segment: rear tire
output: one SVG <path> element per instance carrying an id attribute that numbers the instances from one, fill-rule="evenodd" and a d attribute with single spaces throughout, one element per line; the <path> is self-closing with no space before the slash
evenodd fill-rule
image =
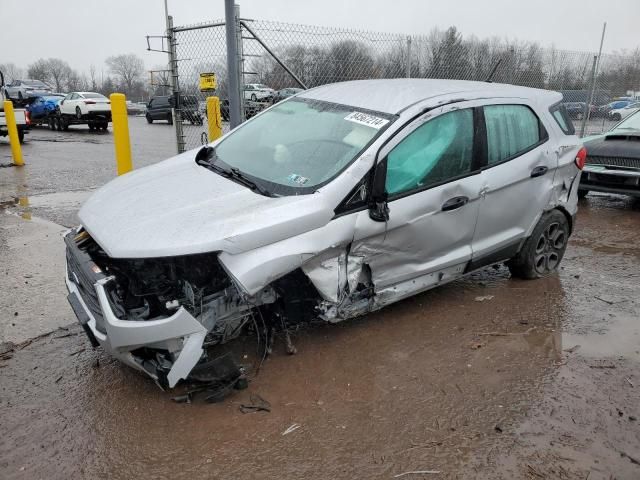
<path id="1" fill-rule="evenodd" d="M 25 135 L 24 130 L 20 129 L 18 131 L 18 139 L 20 144 L 23 144 L 24 142 L 24 137 Z"/>
<path id="2" fill-rule="evenodd" d="M 62 131 L 63 129 L 63 121 L 62 117 L 58 117 L 56 121 L 56 128 L 58 131 Z"/>
<path id="3" fill-rule="evenodd" d="M 579 199 L 583 199 L 588 195 L 589 191 L 590 190 L 584 189 L 578 189 L 578 197 Z"/>
<path id="4" fill-rule="evenodd" d="M 89 122 L 88 127 L 90 131 L 94 131 L 96 128 L 96 126 L 92 123 L 90 123 Z"/>
<path id="5" fill-rule="evenodd" d="M 171 113 L 169 113 L 167 117 L 167 120 L 169 125 L 173 125 L 173 118 Z"/>
<path id="6" fill-rule="evenodd" d="M 153 123 L 153 119 L 147 112 L 146 116 L 146 120 L 148 124 L 152 124 Z"/>
<path id="7" fill-rule="evenodd" d="M 48 120 L 48 125 L 51 131 L 56 129 L 55 124 L 55 119 L 54 117 L 50 117 Z"/>
<path id="8" fill-rule="evenodd" d="M 512 276 L 524 279 L 534 279 L 544 277 L 554 273 L 559 266 L 565 252 L 569 236 L 569 224 L 565 215 L 557 209 L 543 214 L 531 235 L 526 241 L 518 254 L 507 263 Z"/>

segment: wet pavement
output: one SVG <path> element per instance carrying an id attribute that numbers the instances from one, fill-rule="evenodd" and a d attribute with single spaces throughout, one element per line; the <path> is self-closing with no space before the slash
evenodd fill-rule
<path id="1" fill-rule="evenodd" d="M 640 479 L 640 280 L 640 204 L 623 197 L 594 195 L 581 202 L 576 229 L 558 275 L 535 281 L 514 281 L 504 267 L 490 268 L 351 322 L 305 327 L 292 335 L 298 354 L 288 356 L 281 338 L 257 375 L 252 369 L 249 389 L 235 392 L 220 404 L 178 404 L 146 378 L 91 348 L 68 308 L 51 333 L 29 326 L 0 352 L 0 478 L 68 478 L 222 478 L 245 479 L 342 478 Z M 6 326 L 9 305 L 23 305 L 13 323 L 50 314 L 53 305 L 66 303 L 58 272 L 38 272 L 38 264 L 55 264 L 58 252 L 37 246 L 55 244 L 42 235 L 57 224 L 71 225 L 83 194 L 111 178 L 114 168 L 109 133 L 96 144 L 68 142 L 48 159 L 37 135 L 73 135 L 46 131 L 31 135 L 26 169 L 0 169 L 0 201 L 12 191 L 28 192 L 29 202 L 10 203 L 0 214 L 0 256 L 18 255 L 21 239 L 28 238 L 30 278 L 18 278 L 20 263 L 3 264 L 1 293 L 0 311 Z M 138 166 L 172 152 L 172 137 L 151 146 L 146 159 L 133 157 Z M 238 408 L 257 394 L 269 402 L 271 411 L 243 414 Z M 253 338 L 236 341 L 234 349 L 239 358 L 256 364 Z M 161 135 L 158 126 L 141 123 L 132 140 L 143 152 L 146 135 Z M 37 283 L 28 299 L 14 300 L 25 281 Z M 88 154 L 85 166 L 72 157 L 84 149 Z M 0 144 L 0 164 L 9 148 Z M 78 172 L 66 189 L 64 178 Z"/>

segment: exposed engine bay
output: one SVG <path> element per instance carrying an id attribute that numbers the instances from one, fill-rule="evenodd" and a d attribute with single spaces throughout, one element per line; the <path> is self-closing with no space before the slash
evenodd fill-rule
<path id="1" fill-rule="evenodd" d="M 245 294 L 233 281 L 218 260 L 218 252 L 171 257 L 132 259 L 110 258 L 85 229 L 78 229 L 66 235 L 67 251 L 68 281 L 72 282 L 95 321 L 97 341 L 116 355 L 127 355 L 130 364 L 152 376 L 161 387 L 174 387 L 177 381 L 169 374 L 184 350 L 195 350 L 186 348 L 188 338 L 163 338 L 161 342 L 150 337 L 148 344 L 130 344 L 125 338 L 121 347 L 115 347 L 108 328 L 132 326 L 154 325 L 179 316 L 183 310 L 205 328 L 200 348 L 223 344 L 243 334 L 255 334 L 265 356 L 270 349 L 276 332 L 284 332 L 288 353 L 295 351 L 288 334 L 290 328 L 317 319 L 333 322 L 369 311 L 372 306 L 373 289 L 360 259 L 353 260 L 350 270 L 347 254 L 322 256 L 276 280 L 254 295 Z M 193 360 L 189 380 L 205 381 L 207 363 L 215 371 L 215 366 L 209 358 L 205 348 L 201 355 Z M 100 302 L 96 289 L 101 289 L 108 303 L 107 310 Z M 225 372 L 229 373 L 229 356 L 224 356 Z M 116 319 L 110 323 L 105 317 L 105 310 Z M 239 379 L 241 375 L 233 374 L 229 378 Z M 102 342 L 99 334 L 106 334 Z M 85 328 L 91 340 L 91 333 Z"/>

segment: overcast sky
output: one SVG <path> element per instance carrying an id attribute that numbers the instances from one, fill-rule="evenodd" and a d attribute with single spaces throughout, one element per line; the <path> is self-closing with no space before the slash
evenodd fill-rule
<path id="1" fill-rule="evenodd" d="M 604 52 L 640 47 L 640 0 L 478 0 L 332 0 L 314 1 L 292 0 L 239 0 L 242 17 L 249 18 L 400 33 L 428 33 L 434 26 L 442 29 L 456 25 L 464 36 L 475 35 L 481 37 L 498 36 L 512 39 L 533 40 L 562 49 L 589 51 L 597 51 L 603 22 L 608 21 Z M 66 60 L 74 68 L 85 72 L 92 63 L 100 71 L 107 56 L 122 53 L 136 53 L 144 59 L 147 67 L 166 63 L 166 54 L 147 52 L 145 35 L 162 35 L 165 26 L 163 0 L 0 0 L 0 63 L 11 62 L 23 67 L 39 58 L 57 57 Z M 170 12 L 177 26 L 224 17 L 224 0 L 168 0 Z"/>

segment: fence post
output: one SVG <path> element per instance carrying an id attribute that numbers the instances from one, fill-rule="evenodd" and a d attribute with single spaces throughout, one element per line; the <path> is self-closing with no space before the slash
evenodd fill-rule
<path id="1" fill-rule="evenodd" d="M 180 154 L 185 151 L 185 145 L 182 122 L 181 111 L 181 103 L 179 83 L 179 79 L 178 62 L 176 50 L 175 32 L 173 30 L 173 17 L 168 15 L 167 20 L 168 27 L 167 30 L 167 35 L 169 46 L 168 52 L 169 60 L 169 66 L 171 73 L 171 84 L 173 103 L 173 120 L 176 136 L 177 153 Z"/>
<path id="2" fill-rule="evenodd" d="M 583 115 L 581 128 L 580 137 L 584 137 L 585 133 L 586 125 L 588 119 L 590 115 L 590 104 L 592 101 L 594 93 L 596 80 L 596 67 L 598 59 L 598 55 L 594 55 L 593 59 L 593 63 L 591 73 L 591 90 L 590 96 L 585 103 L 585 107 Z"/>
<path id="3" fill-rule="evenodd" d="M 241 123 L 242 119 L 241 108 L 242 108 L 241 97 L 241 89 L 239 71 L 238 46 L 238 30 L 235 5 L 233 0 L 225 0 L 225 20 L 226 38 L 227 60 L 228 90 L 230 127 L 233 129 Z"/>
<path id="4" fill-rule="evenodd" d="M 211 96 L 206 98 L 206 105 L 208 128 L 208 141 L 212 142 L 222 136 L 222 126 L 221 119 L 220 102 L 218 96 Z"/>
<path id="5" fill-rule="evenodd" d="M 411 76 L 411 48 L 412 38 L 411 36 L 407 36 L 406 43 L 406 58 L 407 56 L 406 65 L 406 78 L 410 78 Z"/>
<path id="6" fill-rule="evenodd" d="M 125 174 L 133 169 L 132 162 L 126 102 L 126 98 L 124 94 L 118 93 L 114 93 L 110 95 L 112 117 L 112 121 L 114 136 L 114 142 L 117 171 L 117 175 Z"/>
<path id="7" fill-rule="evenodd" d="M 18 131 L 15 118 L 15 114 L 13 108 L 13 103 L 9 100 L 5 100 L 3 104 L 6 122 L 14 165 L 19 166 L 24 166 L 24 161 L 22 155 Z"/>

